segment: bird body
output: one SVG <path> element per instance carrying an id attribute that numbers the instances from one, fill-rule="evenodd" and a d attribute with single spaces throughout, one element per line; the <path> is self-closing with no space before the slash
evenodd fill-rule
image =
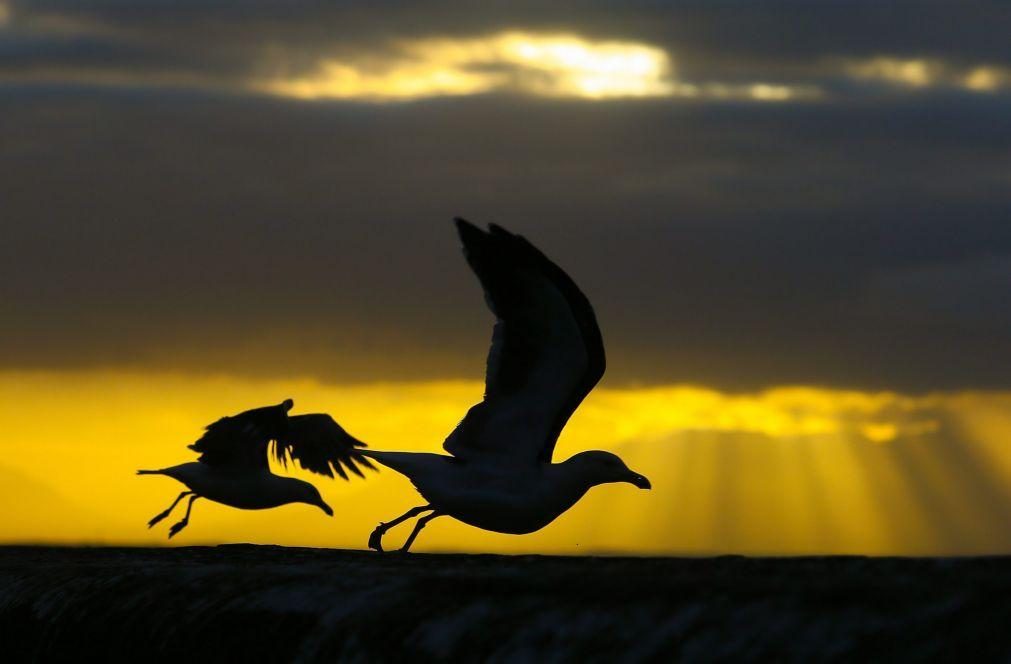
<path id="1" fill-rule="evenodd" d="M 231 507 L 251 510 L 268 509 L 292 503 L 301 502 L 317 506 L 330 516 L 332 510 L 321 498 L 313 485 L 300 479 L 280 476 L 268 471 L 256 470 L 241 470 L 216 468 L 200 462 L 189 462 L 156 471 L 138 471 L 142 474 L 161 474 L 175 479 L 200 496 Z"/>
<path id="2" fill-rule="evenodd" d="M 582 452 L 560 463 L 552 463 L 553 448 L 568 419 L 604 373 L 605 358 L 602 338 L 591 304 L 567 274 L 523 238 L 492 224 L 487 232 L 459 218 L 456 222 L 467 260 L 483 287 L 486 301 L 496 317 L 488 358 L 484 399 L 470 409 L 442 446 L 450 455 L 366 450 L 361 453 L 407 476 L 429 504 L 415 508 L 388 523 L 380 523 L 369 538 L 369 547 L 382 551 L 382 537 L 389 528 L 409 518 L 431 512 L 418 519 L 402 550 L 408 550 L 422 528 L 432 519 L 445 514 L 473 526 L 501 533 L 526 534 L 543 528 L 576 503 L 594 485 L 623 481 L 644 489 L 651 488 L 648 479 L 630 470 L 616 455 L 602 451 Z"/>
<path id="3" fill-rule="evenodd" d="M 419 453 L 368 451 L 367 456 L 407 476 L 432 508 L 436 511 L 478 528 L 508 534 L 527 534 L 543 528 L 578 501 L 589 488 L 564 464 L 552 464 L 523 468 L 489 462 L 462 462 L 446 455 Z"/>

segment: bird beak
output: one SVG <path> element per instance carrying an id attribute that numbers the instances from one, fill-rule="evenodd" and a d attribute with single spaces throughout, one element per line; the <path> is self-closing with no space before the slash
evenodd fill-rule
<path id="1" fill-rule="evenodd" d="M 328 516 L 332 517 L 334 513 L 332 509 L 329 505 L 324 502 L 320 502 L 318 506 L 319 506 L 321 510 L 325 512 Z"/>
<path id="2" fill-rule="evenodd" d="M 641 489 L 649 490 L 652 488 L 649 480 L 645 476 L 638 474 L 633 473 L 627 481 L 637 487 Z"/>

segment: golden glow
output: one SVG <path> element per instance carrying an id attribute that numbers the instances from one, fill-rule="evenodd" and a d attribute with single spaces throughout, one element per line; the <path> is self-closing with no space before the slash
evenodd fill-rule
<path id="1" fill-rule="evenodd" d="M 861 429 L 862 434 L 868 439 L 875 442 L 889 442 L 895 439 L 898 435 L 898 430 L 895 424 L 889 423 L 869 423 L 864 425 Z"/>
<path id="2" fill-rule="evenodd" d="M 851 63 L 848 69 L 851 75 L 861 78 L 876 79 L 916 87 L 925 87 L 931 85 L 938 75 L 938 65 L 923 59 L 902 59 L 886 57 L 878 57 L 869 60 Z"/>
<path id="3" fill-rule="evenodd" d="M 785 387 L 752 394 L 731 394 L 690 386 L 595 390 L 573 418 L 559 442 L 556 459 L 590 448 L 612 450 L 654 482 L 649 494 L 623 484 L 598 487 L 552 525 L 530 536 L 489 534 L 447 519 L 434 520 L 417 547 L 422 550 L 584 553 L 606 551 L 649 553 L 856 553 L 905 554 L 1006 552 L 1011 546 L 1006 517 L 1011 509 L 1011 448 L 1004 444 L 1011 431 L 1011 395 L 973 393 L 923 396 Z M 0 498 L 8 507 L 0 521 L 0 541 L 166 544 L 164 523 L 149 532 L 145 521 L 168 505 L 183 488 L 168 478 L 134 476 L 136 468 L 163 467 L 194 459 L 185 446 L 197 437 L 203 425 L 224 414 L 293 397 L 299 412 L 328 412 L 375 448 L 434 451 L 483 389 L 477 381 L 334 386 L 308 381 L 241 380 L 227 377 L 126 373 L 0 373 L 0 413 L 6 428 L 0 443 Z M 408 480 L 386 469 L 366 481 L 338 482 L 297 473 L 314 482 L 337 512 L 332 520 L 308 505 L 291 505 L 270 511 L 241 511 L 198 500 L 190 527 L 172 544 L 247 542 L 361 548 L 374 525 L 421 503 Z M 390 533 L 391 546 L 408 534 L 398 529 Z"/>
<path id="4" fill-rule="evenodd" d="M 398 101 L 437 96 L 472 95 L 498 91 L 508 91 L 546 97 L 563 97 L 592 100 L 634 97 L 679 97 L 779 102 L 801 97 L 817 96 L 816 89 L 758 82 L 753 84 L 693 83 L 676 80 L 672 62 L 666 51 L 643 43 L 623 41 L 593 41 L 572 35 L 507 32 L 486 37 L 462 39 L 426 39 L 399 43 L 397 54 L 349 61 L 323 58 L 309 75 L 274 77 L 253 85 L 257 90 L 300 99 L 358 99 L 376 101 Z"/>
<path id="5" fill-rule="evenodd" d="M 272 80 L 258 85 L 261 89 L 277 94 L 304 99 L 324 98 L 390 100 L 449 95 L 468 95 L 508 89 L 535 95 L 577 97 L 596 99 L 633 96 L 638 97 L 667 95 L 670 88 L 667 78 L 670 68 L 669 58 L 663 50 L 636 42 L 610 41 L 592 41 L 569 35 L 541 35 L 517 32 L 507 32 L 487 37 L 464 39 L 426 39 L 399 43 L 398 55 L 352 63 L 323 58 L 315 72 L 307 76 Z"/>
<path id="6" fill-rule="evenodd" d="M 669 93 L 669 85 L 666 80 L 670 67 L 667 55 L 663 50 L 640 44 L 623 42 L 608 42 L 592 43 L 573 37 L 537 38 L 522 34 L 507 34 L 497 40 L 505 61 L 541 73 L 543 77 L 533 77 L 526 83 L 532 91 L 543 95 L 576 96 L 595 98 L 634 96 L 660 96 Z"/>
<path id="7" fill-rule="evenodd" d="M 743 100 L 761 102 L 783 102 L 793 100 L 818 99 L 823 95 L 818 88 L 810 85 L 795 85 L 773 84 L 760 82 L 747 84 L 730 84 L 718 82 L 704 82 L 698 83 L 677 81 L 671 84 L 671 95 L 677 97 L 720 100 Z"/>
<path id="8" fill-rule="evenodd" d="M 888 57 L 876 57 L 867 60 L 848 61 L 845 65 L 845 69 L 849 75 L 856 78 L 881 81 L 901 86 L 920 89 L 937 86 L 948 86 L 980 93 L 992 92 L 1011 85 L 1011 76 L 1006 69 L 994 66 L 975 66 L 970 68 L 960 67 L 937 59 L 907 59 Z"/>
<path id="9" fill-rule="evenodd" d="M 990 92 L 996 90 L 1001 87 L 1008 85 L 1009 77 L 1007 72 L 994 67 L 977 67 L 966 74 L 964 80 L 965 87 L 976 92 Z"/>
<path id="10" fill-rule="evenodd" d="M 784 101 L 796 95 L 789 86 L 777 85 L 773 85 L 760 83 L 751 85 L 749 89 L 750 94 L 754 99 L 768 101 Z"/>
<path id="11" fill-rule="evenodd" d="M 422 64 L 406 63 L 386 71 L 368 72 L 334 61 L 325 60 L 321 62 L 316 72 L 310 77 L 273 81 L 260 86 L 263 90 L 284 96 L 310 100 L 324 98 L 347 99 L 361 98 L 377 100 L 392 99 L 409 99 L 434 96 L 455 95 L 469 95 L 485 92 L 498 86 L 501 76 L 496 74 L 467 72 L 463 70 L 432 67 Z"/>
<path id="12" fill-rule="evenodd" d="M 5 0 L 0 0 L 0 27 L 4 26 L 10 21 L 12 13 L 9 3 Z"/>

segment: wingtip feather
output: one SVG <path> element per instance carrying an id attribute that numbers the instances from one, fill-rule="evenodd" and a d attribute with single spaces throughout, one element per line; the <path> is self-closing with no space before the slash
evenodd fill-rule
<path id="1" fill-rule="evenodd" d="M 478 240 L 487 236 L 487 233 L 474 224 L 460 217 L 453 218 L 458 234 L 465 245 L 471 242 Z"/>
<path id="2" fill-rule="evenodd" d="M 355 474 L 364 480 L 364 475 L 360 469 L 357 466 L 353 457 L 348 457 L 345 461 L 345 465 Z"/>

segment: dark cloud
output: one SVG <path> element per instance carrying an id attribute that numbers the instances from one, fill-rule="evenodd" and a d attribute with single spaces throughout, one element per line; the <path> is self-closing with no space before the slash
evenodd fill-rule
<path id="1" fill-rule="evenodd" d="M 840 3 L 793 11 L 751 3 L 670 10 L 663 5 L 565 4 L 538 12 L 529 4 L 469 12 L 449 4 L 372 7 L 320 4 L 282 13 L 273 3 L 87 3 L 17 4 L 12 28 L 0 29 L 0 49 L 14 58 L 0 65 L 0 186 L 3 233 L 0 261 L 0 366 L 29 367 L 138 365 L 252 373 L 308 374 L 331 380 L 479 376 L 490 324 L 476 285 L 459 254 L 449 221 L 456 214 L 522 231 L 572 273 L 596 305 L 611 355 L 609 379 L 619 382 L 691 381 L 738 389 L 789 382 L 921 390 L 1009 385 L 1003 366 L 1011 359 L 1011 326 L 1003 277 L 1011 253 L 1011 96 L 940 88 L 880 96 L 828 75 L 820 59 L 891 54 L 997 64 L 1008 62 L 1006 39 L 994 40 L 996 5 L 961 4 L 965 28 L 954 32 L 930 3 L 910 23 L 907 14 L 868 3 Z M 501 95 L 392 104 L 305 103 L 252 95 L 229 85 L 263 66 L 259 56 L 280 45 L 285 57 L 306 59 L 399 34 L 464 34 L 516 26 L 566 27 L 590 36 L 634 38 L 665 45 L 685 68 L 715 79 L 811 80 L 840 93 L 816 102 L 766 104 L 662 99 L 598 103 Z M 115 85 L 83 76 L 42 76 L 37 73 L 69 70 L 120 74 Z"/>

